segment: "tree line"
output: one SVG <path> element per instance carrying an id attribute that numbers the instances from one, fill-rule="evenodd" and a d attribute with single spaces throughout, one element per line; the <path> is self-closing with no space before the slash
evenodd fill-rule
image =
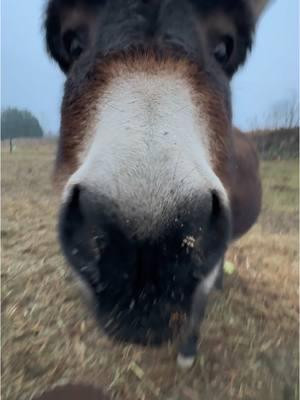
<path id="1" fill-rule="evenodd" d="M 1 140 L 20 138 L 40 138 L 44 136 L 43 130 L 37 118 L 30 112 L 26 110 L 20 110 L 16 108 L 8 108 L 1 111 Z"/>

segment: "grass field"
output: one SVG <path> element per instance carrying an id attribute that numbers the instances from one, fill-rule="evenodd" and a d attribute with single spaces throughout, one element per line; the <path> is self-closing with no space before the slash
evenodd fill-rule
<path id="1" fill-rule="evenodd" d="M 5 145 L 2 152 L 2 400 L 25 400 L 49 387 L 69 382 L 86 382 L 102 387 L 114 398 L 122 400 L 239 400 L 295 400 L 299 398 L 298 375 L 298 195 L 298 160 L 265 162 L 261 165 L 264 189 L 263 212 L 257 225 L 241 240 L 233 245 L 226 258 L 236 265 L 236 272 L 225 277 L 224 293 L 212 293 L 207 317 L 203 325 L 199 356 L 196 364 L 190 372 L 183 372 L 176 367 L 176 343 L 157 349 L 147 349 L 135 346 L 114 344 L 101 333 L 83 302 L 60 253 L 56 238 L 56 219 L 58 200 L 51 187 L 50 177 L 54 153 L 54 144 L 19 142 L 14 154 L 9 154 Z"/>

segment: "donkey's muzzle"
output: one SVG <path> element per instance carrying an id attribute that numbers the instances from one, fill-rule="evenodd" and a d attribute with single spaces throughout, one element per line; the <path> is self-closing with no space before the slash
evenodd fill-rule
<path id="1" fill-rule="evenodd" d="M 185 203 L 180 209 L 180 213 L 174 212 L 174 218 L 162 221 L 158 229 L 147 236 L 139 237 L 136 227 L 137 223 L 134 216 L 130 219 L 125 217 L 116 203 L 104 197 L 97 197 L 83 187 L 78 185 L 73 187 L 61 210 L 59 228 L 60 239 L 64 254 L 81 279 L 87 284 L 94 297 L 98 316 L 102 326 L 108 334 L 123 341 L 145 344 L 160 344 L 176 334 L 190 308 L 193 292 L 201 277 L 209 270 L 225 251 L 230 233 L 230 220 L 227 210 L 222 204 L 216 192 L 212 191 L 206 196 Z M 142 224 L 142 218 L 137 212 L 136 219 Z"/>

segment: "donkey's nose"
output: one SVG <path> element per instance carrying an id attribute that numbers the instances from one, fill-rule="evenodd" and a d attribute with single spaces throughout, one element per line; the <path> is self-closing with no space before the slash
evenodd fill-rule
<path id="1" fill-rule="evenodd" d="M 217 262 L 223 254 L 227 243 L 230 223 L 227 210 L 218 190 L 207 190 L 204 195 L 192 196 L 174 205 L 165 204 L 173 209 L 168 210 L 169 219 L 163 215 L 151 214 L 152 219 L 159 219 L 155 225 L 156 232 L 145 222 L 146 214 L 141 208 L 134 208 L 129 219 L 120 199 L 112 201 L 82 184 L 73 186 L 68 192 L 61 210 L 59 230 L 62 247 L 66 257 L 75 270 L 85 282 L 95 297 L 99 317 L 106 332 L 114 337 L 123 341 L 146 344 L 158 344 L 172 336 L 172 319 L 176 310 L 187 311 L 195 285 L 203 272 L 203 268 L 209 268 Z M 139 225 L 143 225 L 142 235 L 136 232 L 141 232 Z"/>
<path id="2" fill-rule="evenodd" d="M 125 253 L 129 253 L 130 244 L 120 228 L 119 213 L 114 203 L 103 196 L 102 198 L 98 196 L 91 190 L 82 185 L 76 184 L 69 190 L 61 209 L 59 221 L 59 235 L 63 250 L 68 260 L 85 278 L 89 280 L 88 271 L 91 271 L 102 258 L 104 251 L 107 258 L 108 254 L 108 249 L 115 251 L 120 255 L 125 257 Z"/>
<path id="3" fill-rule="evenodd" d="M 59 232 L 60 238 L 64 252 L 67 258 L 75 267 L 81 271 L 84 271 L 88 264 L 93 262 L 97 254 L 97 249 L 96 242 L 98 237 L 94 231 L 90 222 L 92 215 L 92 201 L 89 205 L 85 200 L 85 189 L 79 185 L 74 185 L 68 192 L 61 210 L 59 222 Z"/>
<path id="4" fill-rule="evenodd" d="M 133 212 L 130 219 L 123 215 L 124 211 L 116 202 L 109 199 L 105 196 L 99 196 L 83 186 L 76 184 L 70 190 L 61 211 L 59 229 L 61 242 L 65 254 L 71 263 L 80 269 L 85 268 L 86 264 L 98 261 L 104 256 L 113 269 L 115 254 L 129 262 L 133 262 L 141 242 L 158 243 L 161 248 L 172 248 L 175 253 L 182 244 L 183 248 L 187 240 L 192 247 L 191 240 L 201 238 L 201 246 L 205 249 L 217 247 L 220 240 L 225 242 L 228 235 L 230 222 L 228 210 L 221 198 L 220 193 L 216 190 L 210 190 L 200 196 L 193 196 L 178 204 L 174 209 L 168 211 L 169 215 L 168 219 L 163 216 L 153 215 L 153 219 L 158 219 L 155 224 L 157 232 L 147 232 L 147 222 L 143 222 L 143 214 L 139 211 Z M 139 238 L 137 232 L 141 232 L 140 225 L 145 225 L 142 230 L 144 231 L 143 238 Z"/>

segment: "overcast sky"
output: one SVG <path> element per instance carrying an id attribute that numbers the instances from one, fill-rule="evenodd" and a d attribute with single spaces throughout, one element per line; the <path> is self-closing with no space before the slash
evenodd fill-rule
<path id="1" fill-rule="evenodd" d="M 46 0 L 1 0 L 1 25 L 2 43 L 1 72 L 2 84 L 1 88 L 2 102 L 2 108 L 9 106 L 15 106 L 32 111 L 38 118 L 46 131 L 57 132 L 59 125 L 59 111 L 64 79 L 63 75 L 55 64 L 48 59 L 45 52 L 41 29 L 42 23 L 42 11 Z M 298 5 L 299 0 L 275 0 L 262 18 L 258 27 L 254 48 L 245 66 L 238 73 L 232 83 L 233 95 L 234 123 L 242 129 L 250 129 L 255 125 L 262 125 L 265 121 L 268 114 L 277 103 L 299 95 L 298 68 L 299 64 L 298 19 L 299 14 Z"/>

